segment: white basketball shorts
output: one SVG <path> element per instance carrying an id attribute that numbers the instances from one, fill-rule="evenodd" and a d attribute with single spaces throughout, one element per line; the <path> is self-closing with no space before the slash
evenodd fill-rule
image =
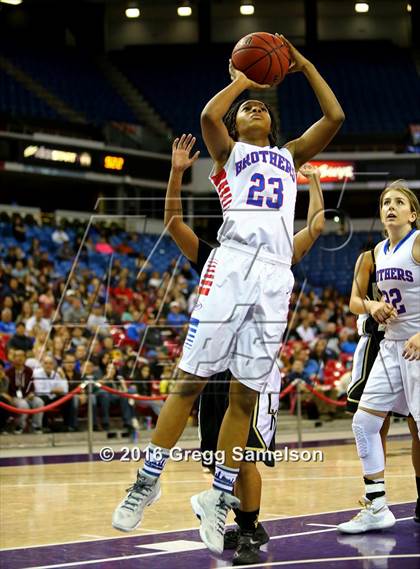
<path id="1" fill-rule="evenodd" d="M 405 341 L 388 340 L 384 339 L 380 344 L 380 350 L 373 366 L 358 407 L 364 407 L 382 412 L 394 411 L 404 415 L 411 414 L 420 427 L 420 361 L 408 361 L 402 357 Z"/>
<path id="2" fill-rule="evenodd" d="M 188 333 L 183 346 L 183 355 L 179 365 L 180 369 L 200 377 L 208 377 L 222 371 L 229 369 L 234 377 L 252 389 L 261 392 L 265 390 L 266 384 L 278 353 L 287 323 L 289 300 L 295 280 L 289 266 L 270 253 L 259 253 L 254 248 L 230 241 L 214 249 L 205 265 L 200 279 L 199 296 L 191 316 Z"/>

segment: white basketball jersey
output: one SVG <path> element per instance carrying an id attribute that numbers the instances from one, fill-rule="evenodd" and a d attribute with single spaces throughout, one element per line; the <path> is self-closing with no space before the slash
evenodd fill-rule
<path id="1" fill-rule="evenodd" d="M 385 331 L 385 338 L 392 340 L 405 340 L 420 331 L 420 265 L 416 263 L 412 256 L 413 244 L 420 230 L 413 230 L 399 242 L 393 250 L 389 250 L 389 240 L 381 241 L 376 258 L 376 282 L 385 302 L 392 304 L 397 309 L 398 317 L 388 324 Z"/>
<path id="2" fill-rule="evenodd" d="M 292 154 L 285 148 L 256 146 L 248 143 L 236 142 L 222 171 L 209 177 L 218 192 L 223 213 L 223 223 L 218 234 L 218 240 L 221 244 L 228 239 L 277 256 L 284 262 L 290 264 L 293 253 L 293 231 L 295 206 L 297 189 L 296 184 L 296 176 Z"/>

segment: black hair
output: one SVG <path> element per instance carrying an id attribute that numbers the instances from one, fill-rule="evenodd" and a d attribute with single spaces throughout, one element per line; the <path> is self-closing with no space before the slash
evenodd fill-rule
<path id="1" fill-rule="evenodd" d="M 240 106 L 244 103 L 243 99 L 233 103 L 223 118 L 223 121 L 227 129 L 229 134 L 233 140 L 237 141 L 236 118 Z M 268 137 L 269 139 L 270 146 L 277 146 L 278 142 L 279 134 L 279 127 L 277 118 L 272 109 L 268 104 L 264 103 L 264 104 L 267 109 L 271 119 L 271 129 Z"/>

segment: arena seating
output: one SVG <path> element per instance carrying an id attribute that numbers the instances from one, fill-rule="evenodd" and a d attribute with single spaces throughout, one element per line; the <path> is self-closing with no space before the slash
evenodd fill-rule
<path id="1" fill-rule="evenodd" d="M 385 42 L 346 42 L 321 45 L 315 49 L 303 51 L 316 65 L 334 89 L 346 113 L 346 119 L 340 135 L 392 134 L 402 136 L 409 123 L 420 122 L 420 81 L 409 51 Z M 211 52 L 204 52 L 188 45 L 160 46 L 134 47 L 108 55 L 111 60 L 139 90 L 176 133 L 191 132 L 197 137 L 202 150 L 199 120 L 200 112 L 211 95 L 223 87 L 229 80 L 227 64 L 232 45 L 213 45 Z M 92 60 L 74 50 L 51 52 L 24 52 L 7 48 L 4 55 L 76 110 L 84 113 L 91 123 L 100 124 L 112 120 L 137 122 L 129 108 L 108 82 Z M 319 106 L 304 77 L 300 73 L 287 78 L 277 89 L 282 133 L 286 139 L 296 136 L 309 126 L 320 113 Z M 51 111 L 30 95 L 21 93 L 22 89 L 0 74 L 0 85 L 7 85 L 0 95 L 1 108 L 16 115 L 37 113 L 41 116 L 50 116 Z"/>
<path id="2" fill-rule="evenodd" d="M 350 241 L 343 247 L 333 251 L 346 241 L 346 236 L 331 234 L 320 237 L 317 243 L 307 256 L 303 259 L 295 269 L 296 279 L 308 278 L 308 284 L 316 288 L 322 288 L 326 286 L 333 286 L 342 294 L 349 294 L 350 292 L 355 262 L 360 252 L 368 241 L 378 242 L 381 238 L 380 232 L 372 234 L 365 232 L 360 232 L 353 234 Z M 166 236 L 162 238 L 157 248 L 153 251 L 159 236 L 145 234 L 139 236 L 139 241 L 131 242 L 128 233 L 122 232 L 117 235 L 111 236 L 109 240 L 110 245 L 115 248 L 123 241 L 127 241 L 136 253 L 148 256 L 152 253 L 150 258 L 151 270 L 161 273 L 167 269 L 171 261 L 179 256 L 179 250 L 172 240 Z M 6 254 L 8 247 L 19 246 L 26 252 L 30 249 L 32 237 L 40 240 L 42 250 L 50 252 L 50 259 L 55 261 L 55 271 L 58 276 L 63 277 L 68 273 L 72 265 L 72 261 L 66 261 L 55 258 L 57 247 L 51 240 L 51 236 L 55 228 L 50 226 L 27 226 L 27 238 L 22 244 L 13 239 L 11 225 L 3 222 L 0 226 L 0 238 L 4 247 L 0 253 L 0 257 Z M 109 256 L 93 251 L 88 251 L 86 256 L 82 256 L 78 263 L 79 270 L 88 269 L 101 278 L 109 262 Z M 136 257 L 114 253 L 114 259 L 120 261 L 123 268 L 127 268 L 134 273 L 136 269 Z M 75 230 L 67 227 L 66 231 L 74 245 L 76 235 Z M 94 228 L 89 236 L 95 244 L 99 239 L 99 233 Z"/>
<path id="3" fill-rule="evenodd" d="M 7 73 L 0 69 L 0 113 L 13 117 L 24 118 L 54 119 L 58 117 L 53 109 L 41 99 L 35 96 L 20 83 L 14 79 Z"/>
<path id="4" fill-rule="evenodd" d="M 53 94 L 59 97 L 74 110 L 83 113 L 92 124 L 102 124 L 108 121 L 118 121 L 134 123 L 139 123 L 130 109 L 123 100 L 115 91 L 91 59 L 85 54 L 70 50 L 54 50 L 54 52 L 34 51 L 6 51 L 5 55 L 16 65 L 40 83 Z"/>

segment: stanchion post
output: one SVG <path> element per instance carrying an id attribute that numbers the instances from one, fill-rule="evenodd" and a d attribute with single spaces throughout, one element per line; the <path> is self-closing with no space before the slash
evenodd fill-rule
<path id="1" fill-rule="evenodd" d="M 90 459 L 92 458 L 93 454 L 93 394 L 92 390 L 93 386 L 93 376 L 89 376 L 87 379 L 88 399 L 88 428 L 87 432 L 88 438 L 87 443 L 88 441 L 88 451 Z"/>
<path id="2" fill-rule="evenodd" d="M 302 448 L 302 407 L 301 402 L 302 404 L 301 398 L 302 394 L 301 389 L 301 381 L 303 380 L 298 379 L 296 384 L 297 404 L 297 423 L 298 445 L 298 449 Z"/>

